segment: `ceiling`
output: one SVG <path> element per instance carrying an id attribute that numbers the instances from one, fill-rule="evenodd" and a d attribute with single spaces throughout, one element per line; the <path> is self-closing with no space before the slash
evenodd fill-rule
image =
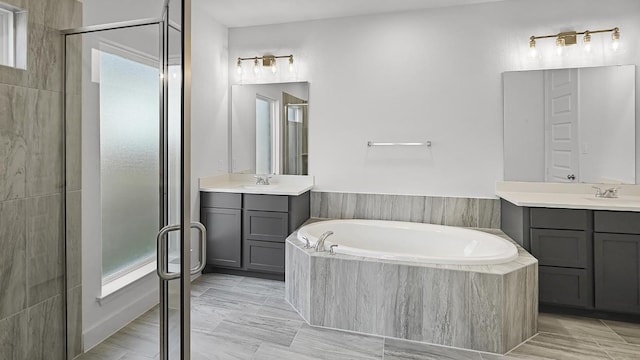
<path id="1" fill-rule="evenodd" d="M 332 18 L 414 10 L 474 4 L 501 1 L 505 0 L 194 0 L 194 7 L 198 7 L 207 12 L 216 20 L 228 27 L 242 27 L 274 24 Z"/>

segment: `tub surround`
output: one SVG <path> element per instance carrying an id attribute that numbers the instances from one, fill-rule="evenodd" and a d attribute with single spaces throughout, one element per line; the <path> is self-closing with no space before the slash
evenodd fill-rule
<path id="1" fill-rule="evenodd" d="M 538 276 L 536 259 L 518 246 L 518 257 L 511 262 L 495 265 L 440 265 L 383 259 L 376 259 L 340 254 L 331 255 L 327 252 L 319 253 L 306 248 L 294 232 L 286 241 L 285 298 L 310 325 L 333 328 L 456 347 L 503 354 L 537 333 L 538 298 L 537 289 Z M 507 239 L 506 235 L 498 230 L 484 230 Z"/>
<path id="2" fill-rule="evenodd" d="M 442 225 L 478 228 L 500 229 L 500 199 L 469 198 L 459 197 L 437 197 L 414 195 L 401 195 L 357 193 L 327 192 L 311 191 L 311 216 L 318 218 L 345 219 L 360 219 L 406 221 Z"/>
<path id="3" fill-rule="evenodd" d="M 640 185 L 591 184 L 557 183 L 513 182 L 497 182 L 496 187 L 496 195 L 505 200 L 517 206 L 598 210 L 625 211 L 640 212 Z M 614 187 L 619 187 L 618 198 L 595 198 L 595 191 L 591 186 L 596 186 L 602 189 Z"/>
<path id="4" fill-rule="evenodd" d="M 217 176 L 205 177 L 199 179 L 199 190 L 202 192 L 216 192 L 233 193 L 254 194 L 283 195 L 298 196 L 312 189 L 314 185 L 314 176 L 284 175 L 272 175 L 269 186 L 264 186 L 256 185 L 255 174 L 234 174 L 236 173 Z"/>

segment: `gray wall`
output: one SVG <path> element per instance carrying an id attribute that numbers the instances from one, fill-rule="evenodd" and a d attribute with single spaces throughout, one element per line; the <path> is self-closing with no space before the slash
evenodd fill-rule
<path id="1" fill-rule="evenodd" d="M 81 25 L 81 4 L 75 0 L 3 0 L 5 2 L 28 10 L 28 70 L 0 67 L 0 249 L 0 346 L 2 359 L 63 359 L 65 344 L 64 293 L 63 198 L 62 153 L 63 145 L 62 92 L 63 56 L 62 39 L 57 30 Z M 77 297 L 81 288 L 68 288 L 71 298 Z"/>

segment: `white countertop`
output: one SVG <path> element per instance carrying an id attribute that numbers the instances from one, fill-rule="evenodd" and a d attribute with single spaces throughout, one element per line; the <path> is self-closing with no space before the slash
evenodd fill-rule
<path id="1" fill-rule="evenodd" d="M 583 209 L 597 210 L 628 211 L 640 212 L 640 185 L 583 184 L 547 183 L 515 182 L 497 182 L 495 195 L 518 206 L 537 207 Z M 595 198 L 595 191 L 591 186 L 597 186 L 604 190 L 614 186 L 619 187 L 618 198 Z"/>
<path id="2" fill-rule="evenodd" d="M 199 178 L 199 190 L 207 192 L 243 193 L 252 194 L 287 195 L 298 196 L 312 189 L 314 185 L 314 176 L 282 175 L 272 175 L 269 186 L 259 185 L 255 185 L 255 174 L 226 174 L 224 175 Z"/>

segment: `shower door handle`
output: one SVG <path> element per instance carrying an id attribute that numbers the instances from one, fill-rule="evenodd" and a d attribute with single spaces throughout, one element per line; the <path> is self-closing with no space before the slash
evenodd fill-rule
<path id="1" fill-rule="evenodd" d="M 199 230 L 200 249 L 200 253 L 199 260 L 200 264 L 196 267 L 191 269 L 191 275 L 194 275 L 202 271 L 206 265 L 206 228 L 202 223 L 198 222 L 191 223 L 191 228 L 195 228 Z"/>
<path id="2" fill-rule="evenodd" d="M 168 256 L 166 236 L 169 232 L 178 231 L 181 229 L 181 225 L 167 225 L 158 232 L 157 239 L 157 274 L 161 279 L 166 281 L 176 279 L 180 277 L 180 272 L 169 272 L 167 268 L 168 260 Z M 200 264 L 196 267 L 191 269 L 190 273 L 193 275 L 203 270 L 206 264 L 206 231 L 205 226 L 198 222 L 190 223 L 190 228 L 195 228 L 199 230 L 200 243 L 201 253 L 199 257 Z"/>

